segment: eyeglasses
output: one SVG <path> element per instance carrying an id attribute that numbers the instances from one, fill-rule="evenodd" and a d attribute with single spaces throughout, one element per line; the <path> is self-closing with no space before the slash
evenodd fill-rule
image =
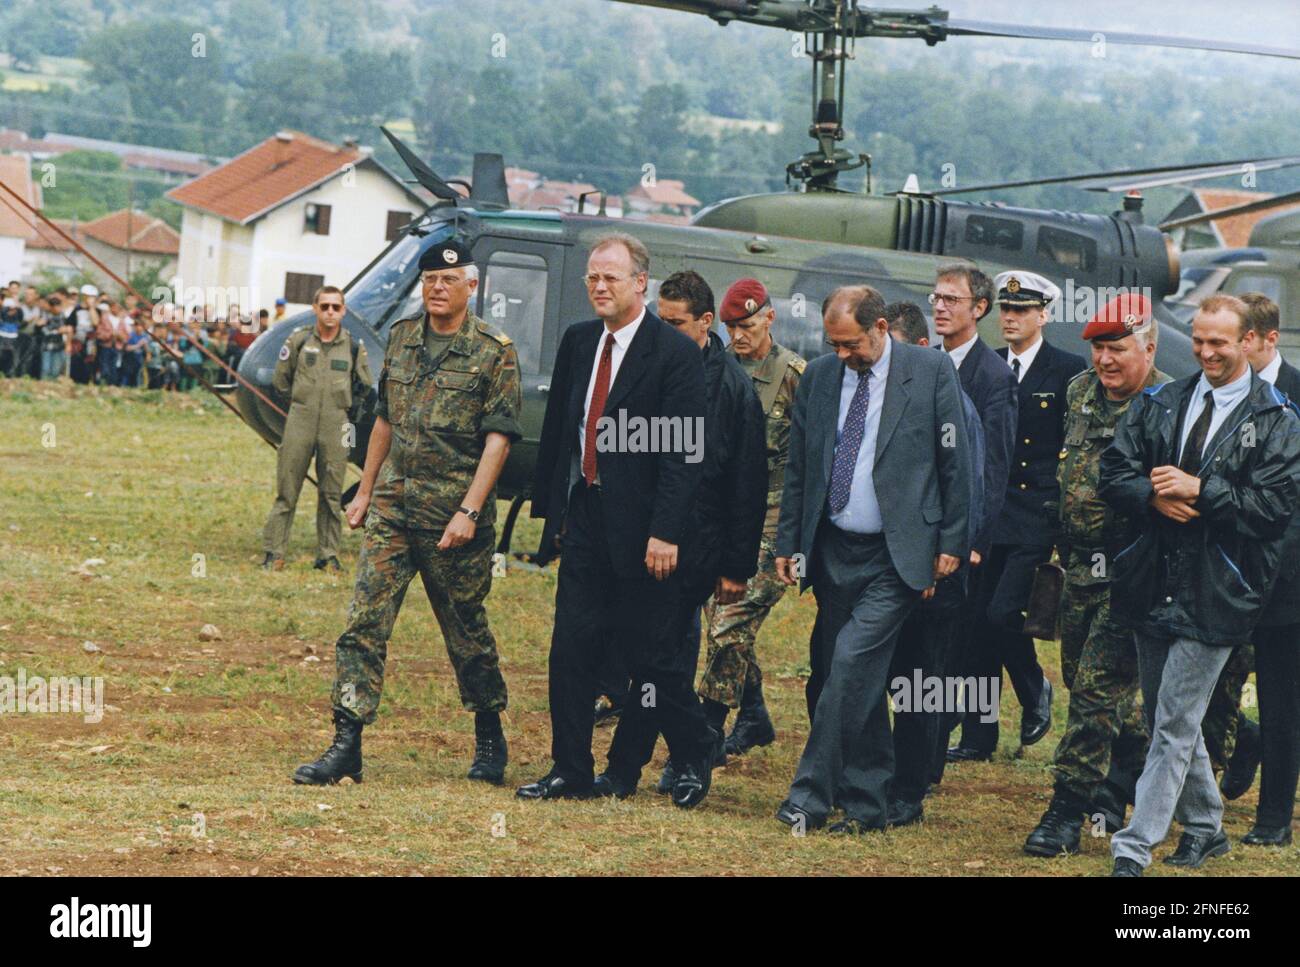
<path id="1" fill-rule="evenodd" d="M 450 274 L 422 274 L 421 279 L 422 283 L 431 289 L 437 288 L 441 286 L 445 288 L 450 289 L 467 280 L 459 276 Z"/>
<path id="2" fill-rule="evenodd" d="M 930 305 L 934 306 L 941 303 L 951 305 L 957 305 L 965 301 L 973 301 L 973 296 L 964 297 L 933 292 L 928 295 L 927 300 Z"/>
<path id="3" fill-rule="evenodd" d="M 635 277 L 634 275 L 626 276 L 607 274 L 590 273 L 585 276 L 584 280 L 588 288 L 594 288 L 599 283 L 603 282 L 606 286 L 611 288 Z"/>
<path id="4" fill-rule="evenodd" d="M 844 349 L 850 352 L 856 352 L 862 346 L 862 337 L 854 340 L 838 342 L 829 339 L 825 340 L 825 345 L 833 350 Z"/>
<path id="5" fill-rule="evenodd" d="M 342 312 L 345 307 L 341 304 L 328 303 L 330 304 L 319 304 L 319 309 L 326 312 L 331 311 Z"/>

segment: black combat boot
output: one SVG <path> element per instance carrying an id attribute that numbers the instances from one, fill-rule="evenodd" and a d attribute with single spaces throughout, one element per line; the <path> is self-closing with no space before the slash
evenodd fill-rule
<path id="1" fill-rule="evenodd" d="M 776 736 L 772 722 L 765 706 L 761 682 L 756 685 L 745 689 L 741 702 L 740 710 L 731 733 L 726 739 L 725 750 L 728 755 L 742 756 L 753 747 L 765 746 L 772 743 Z"/>
<path id="2" fill-rule="evenodd" d="M 1080 846 L 1080 831 L 1087 804 L 1071 794 L 1058 789 L 1054 794 L 1047 810 L 1024 844 L 1023 851 L 1031 856 L 1050 857 L 1078 853 Z"/>
<path id="3" fill-rule="evenodd" d="M 362 782 L 362 743 L 361 738 L 363 723 L 342 710 L 335 709 L 333 713 L 335 732 L 333 743 L 319 759 L 312 763 L 299 766 L 292 779 L 297 784 L 327 785 L 335 784 L 345 777 L 357 783 Z"/>
<path id="4" fill-rule="evenodd" d="M 499 785 L 503 782 L 505 770 L 508 761 L 506 740 L 501 727 L 499 713 L 493 712 L 476 712 L 475 719 L 476 747 L 473 762 L 467 774 L 467 778 Z"/>

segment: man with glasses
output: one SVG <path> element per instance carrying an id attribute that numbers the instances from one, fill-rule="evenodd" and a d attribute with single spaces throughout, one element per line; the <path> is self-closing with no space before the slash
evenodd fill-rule
<path id="1" fill-rule="evenodd" d="M 311 461 L 315 457 L 318 486 L 316 569 L 342 570 L 337 556 L 341 535 L 341 492 L 350 445 L 347 430 L 353 372 L 368 386 L 372 381 L 365 350 L 341 325 L 344 312 L 344 297 L 340 289 L 328 285 L 318 290 L 313 301 L 316 325 L 300 327 L 290 334 L 280 350 L 272 384 L 276 391 L 291 400 L 278 453 L 276 500 L 264 529 L 264 570 L 283 570 L 284 556 L 299 495 Z"/>
<path id="2" fill-rule="evenodd" d="M 680 616 L 684 589 L 678 566 L 680 546 L 693 539 L 690 512 L 704 477 L 705 463 L 685 446 L 685 427 L 703 427 L 706 412 L 705 365 L 699 346 L 646 308 L 650 254 L 635 236 L 613 232 L 594 239 L 587 262 L 586 291 L 597 318 L 567 327 L 558 348 L 538 452 L 531 513 L 546 520 L 537 557 L 541 563 L 561 552 L 549 669 L 553 769 L 518 790 L 522 799 L 585 799 L 596 793 L 592 750 L 596 677 L 610 647 L 617 648 L 632 683 L 618 729 L 623 738 L 655 730 L 664 736 L 677 771 L 671 798 L 680 809 L 698 806 L 710 789 L 717 733 L 709 726 L 680 653 L 685 641 Z M 633 790 L 651 754 L 642 743 L 620 741 L 611 747 L 609 773 L 624 793 Z M 680 445 L 646 447 L 633 443 L 656 425 L 682 428 Z M 622 437 L 613 431 L 617 424 L 634 430 Z"/>
<path id="3" fill-rule="evenodd" d="M 347 514 L 350 528 L 366 525 L 347 628 L 336 643 L 336 678 L 332 694 L 335 741 L 318 761 L 298 768 L 293 781 L 302 784 L 333 784 L 344 778 L 361 781 L 361 729 L 375 721 L 383 687 L 388 640 L 409 583 L 418 573 L 443 635 L 464 708 L 475 713 L 476 749 L 467 779 L 501 784 L 507 763 L 507 748 L 499 717 L 507 703 L 507 691 L 483 602 L 490 591 L 495 540 L 496 484 L 513 442 L 520 438 L 521 391 L 517 353 L 511 339 L 478 318 L 468 307 L 479 282 L 471 251 L 455 239 L 434 244 L 419 260 L 424 313 L 395 323 L 388 340 L 363 475 Z"/>
<path id="4" fill-rule="evenodd" d="M 942 350 L 956 367 L 961 385 L 980 416 L 984 442 L 984 521 L 996 522 L 1005 499 L 1015 441 L 1018 403 L 1017 380 L 1008 364 L 980 340 L 977 325 L 993 306 L 994 292 L 992 281 L 971 262 L 953 262 L 938 266 L 935 286 L 928 300 L 933 307 L 934 330 L 942 339 Z M 971 563 L 970 593 L 972 602 L 979 601 L 980 563 L 989 554 L 993 527 L 989 525 L 971 534 Z M 947 752 L 947 761 L 990 758 L 992 750 L 963 746 Z M 952 732 L 962 715 L 946 709 L 945 735 Z M 942 779 L 943 762 L 938 762 L 935 771 L 936 782 Z M 954 653 L 961 656 L 967 649 L 957 646 Z"/>

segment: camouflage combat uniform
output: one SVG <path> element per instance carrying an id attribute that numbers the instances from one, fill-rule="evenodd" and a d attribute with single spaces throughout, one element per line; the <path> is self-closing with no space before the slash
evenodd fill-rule
<path id="1" fill-rule="evenodd" d="M 367 724 L 374 722 L 382 688 L 388 639 L 409 582 L 419 573 L 443 635 L 466 710 L 497 713 L 506 707 L 507 693 L 483 603 L 490 589 L 495 536 L 495 488 L 484 501 L 473 540 L 459 547 L 441 551 L 436 548 L 446 526 L 462 504 L 476 472 L 488 432 L 504 433 L 512 442 L 520 437 L 521 390 L 516 349 L 508 338 L 470 313 L 459 332 L 434 358 L 425 349 L 425 316 L 399 321 L 391 330 L 375 412 L 392 426 L 391 448 L 378 477 L 367 522 L 347 631 L 337 641 L 333 703 Z"/>
<path id="2" fill-rule="evenodd" d="M 1089 802 L 1108 771 L 1112 750 L 1119 768 L 1135 777 L 1141 773 L 1150 739 L 1141 704 L 1136 649 L 1131 629 L 1121 628 L 1109 618 L 1110 558 L 1125 545 L 1129 525 L 1096 496 L 1101 454 L 1110 444 L 1117 424 L 1132 400 L 1108 401 L 1094 369 L 1076 376 L 1067 387 L 1065 439 L 1057 472 L 1060 494 L 1061 537 L 1058 546 L 1066 576 L 1060 609 L 1062 678 L 1070 692 L 1066 730 L 1055 752 L 1056 785 Z M 1153 368 L 1144 386 L 1168 382 L 1168 377 Z"/>
<path id="3" fill-rule="evenodd" d="M 749 580 L 742 600 L 723 606 L 710 599 L 704 611 L 708 642 L 705 671 L 698 691 L 701 696 L 736 709 L 746 689 L 760 685 L 762 678 L 754 647 L 757 634 L 770 609 L 780 600 L 786 588 L 776 575 L 774 550 L 785 466 L 788 459 L 791 411 L 797 386 L 806 364 L 801 357 L 773 342 L 767 356 L 755 365 L 746 365 L 766 415 L 766 444 L 768 467 L 768 506 L 759 553 L 758 572 Z"/>
<path id="4" fill-rule="evenodd" d="M 337 556 L 341 538 L 342 518 L 340 506 L 342 487 L 353 434 L 347 414 L 352 402 L 353 339 L 343 327 L 328 344 L 321 339 L 314 324 L 296 329 L 282 346 L 271 385 L 279 392 L 292 397 L 277 457 L 276 499 L 264 529 L 264 550 L 278 559 L 284 555 L 299 495 L 311 460 L 315 457 L 318 488 L 317 519 L 318 560 Z M 372 378 L 364 346 L 356 345 L 356 377 L 369 387 Z"/>

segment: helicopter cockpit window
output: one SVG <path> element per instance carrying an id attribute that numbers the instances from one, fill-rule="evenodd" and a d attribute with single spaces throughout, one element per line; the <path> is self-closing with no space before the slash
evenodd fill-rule
<path id="1" fill-rule="evenodd" d="M 544 328 L 548 277 L 546 259 L 536 255 L 497 250 L 488 258 L 483 285 L 482 307 L 479 314 L 485 321 L 506 333 L 516 344 L 521 372 L 534 373 L 539 372 Z"/>
<path id="2" fill-rule="evenodd" d="M 1088 272 L 1094 271 L 1096 264 L 1096 244 L 1094 240 L 1082 235 L 1045 226 L 1040 228 L 1038 233 L 1037 254 L 1063 267 Z"/>
<path id="3" fill-rule="evenodd" d="M 381 332 L 393 322 L 418 312 L 420 308 L 420 291 L 417 283 L 420 238 L 409 234 L 399 241 L 373 266 L 345 291 L 348 310 L 359 316 L 377 332 Z"/>
<path id="4" fill-rule="evenodd" d="M 1262 293 L 1275 303 L 1283 306 L 1284 302 L 1281 277 L 1276 275 L 1255 273 L 1247 273 L 1239 275 L 1232 280 L 1231 291 L 1234 295 L 1251 292 Z"/>
<path id="5" fill-rule="evenodd" d="M 972 214 L 966 221 L 965 232 L 965 242 L 979 246 L 1019 251 L 1023 243 L 1023 226 L 1019 221 Z"/>

